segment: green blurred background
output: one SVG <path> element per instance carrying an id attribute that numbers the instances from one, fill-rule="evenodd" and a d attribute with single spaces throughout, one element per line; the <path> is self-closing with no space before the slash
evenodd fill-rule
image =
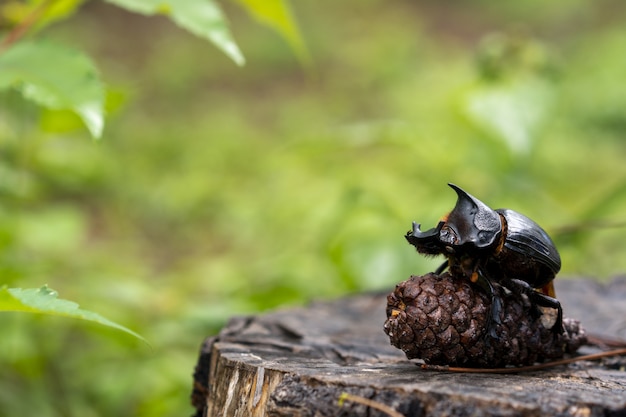
<path id="1" fill-rule="evenodd" d="M 440 261 L 418 256 L 402 237 L 414 219 L 431 228 L 457 199 L 445 183 L 454 182 L 495 208 L 510 207 L 536 220 L 552 234 L 564 259 L 560 279 L 581 275 L 601 280 L 626 271 L 624 228 L 626 215 L 626 4 L 615 1 L 568 0 L 507 2 L 483 0 L 457 2 L 358 0 L 331 2 L 293 0 L 293 8 L 314 63 L 309 68 L 300 64 L 285 41 L 228 3 L 224 4 L 235 37 L 248 61 L 241 69 L 211 45 L 175 27 L 168 19 L 137 16 L 101 2 L 90 2 L 72 19 L 47 29 L 42 36 L 84 49 L 95 59 L 109 88 L 109 116 L 102 141 L 94 143 L 72 117 L 43 110 L 8 92 L 0 96 L 0 267 L 3 285 L 28 288 L 48 284 L 66 297 L 140 333 L 152 343 L 152 349 L 122 333 L 70 320 L 7 313 L 0 315 L 0 416 L 189 416 L 192 375 L 200 342 L 218 330 L 228 317 L 361 291 L 389 289 L 412 274 L 432 270 Z"/>

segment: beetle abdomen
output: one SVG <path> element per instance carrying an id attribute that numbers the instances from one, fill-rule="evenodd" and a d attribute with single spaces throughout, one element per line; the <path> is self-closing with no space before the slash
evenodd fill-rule
<path id="1" fill-rule="evenodd" d="M 537 223 L 525 216 L 515 211 L 507 209 L 498 209 L 497 212 L 504 216 L 507 223 L 507 234 L 501 256 L 508 260 L 501 259 L 501 263 L 510 266 L 511 273 L 526 281 L 535 288 L 541 287 L 551 281 L 560 269 L 561 265 L 560 255 L 550 237 Z"/>

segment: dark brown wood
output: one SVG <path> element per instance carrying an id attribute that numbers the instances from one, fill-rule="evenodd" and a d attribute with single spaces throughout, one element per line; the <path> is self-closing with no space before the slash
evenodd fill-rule
<path id="1" fill-rule="evenodd" d="M 200 416 L 384 416 L 388 414 L 362 404 L 347 401 L 340 405 L 339 397 L 343 393 L 364 397 L 386 405 L 406 416 L 620 416 L 626 416 L 626 359 L 622 357 L 602 362 L 582 362 L 531 373 L 495 375 L 491 374 L 469 374 L 422 370 L 390 344 L 382 329 L 385 318 L 386 294 L 366 294 L 325 302 L 317 302 L 303 308 L 284 309 L 258 316 L 232 319 L 218 336 L 205 340 L 196 370 L 193 402 Z M 626 339 L 626 277 L 604 285 L 588 280 L 557 280 L 557 294 L 562 302 L 566 316 L 581 320 L 588 333 L 606 337 Z M 595 351 L 590 347 L 581 349 L 581 354 Z"/>

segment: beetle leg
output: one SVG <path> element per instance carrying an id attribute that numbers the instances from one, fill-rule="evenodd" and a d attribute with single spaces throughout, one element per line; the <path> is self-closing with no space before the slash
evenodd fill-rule
<path id="1" fill-rule="evenodd" d="M 553 298 L 537 291 L 533 291 L 529 296 L 530 300 L 540 306 L 552 308 L 557 310 L 557 316 L 555 324 L 551 328 L 552 331 L 558 334 L 563 333 L 564 330 L 563 325 L 563 314 L 562 307 L 559 301 L 555 298 Z"/>
<path id="2" fill-rule="evenodd" d="M 500 316 L 503 307 L 500 297 L 496 296 L 496 292 L 490 279 L 488 278 L 476 267 L 470 278 L 471 281 L 479 284 L 482 288 L 486 290 L 490 298 L 491 304 L 490 311 L 488 316 L 486 329 L 489 336 L 494 339 L 498 339 L 498 336 L 496 332 L 496 325 L 502 323 Z"/>
<path id="3" fill-rule="evenodd" d="M 490 280 L 483 276 L 484 280 L 488 285 L 491 301 L 490 315 L 487 326 L 488 332 L 491 338 L 497 339 L 498 337 L 495 330 L 495 324 L 501 324 L 500 314 L 502 310 L 502 304 L 500 298 L 496 296 L 494 288 Z"/>
<path id="4" fill-rule="evenodd" d="M 530 302 L 535 306 L 547 307 L 557 310 L 557 316 L 555 324 L 551 328 L 554 332 L 559 334 L 564 331 L 562 322 L 563 318 L 563 313 L 561 304 L 557 299 L 535 290 L 527 282 L 517 279 L 509 279 L 506 287 L 518 293 L 522 293 L 527 295 Z M 542 315 L 541 311 L 538 312 Z"/>

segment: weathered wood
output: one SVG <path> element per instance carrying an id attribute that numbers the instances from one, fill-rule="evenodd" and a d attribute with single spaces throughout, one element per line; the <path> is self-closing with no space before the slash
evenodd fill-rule
<path id="1" fill-rule="evenodd" d="M 390 344 L 382 329 L 385 318 L 386 294 L 370 294 L 311 304 L 304 308 L 285 309 L 258 316 L 232 319 L 218 336 L 205 341 L 196 370 L 193 403 L 198 409 L 198 415 L 218 416 L 385 416 L 383 412 L 353 402 L 339 403 L 341 392 L 368 398 L 391 407 L 406 416 L 545 416 L 626 416 L 626 359 L 622 357 L 601 363 L 583 362 L 525 374 L 463 374 L 422 370 Z M 626 277 L 604 285 L 588 280 L 557 280 L 557 291 L 566 315 L 580 320 L 589 333 L 626 340 Z M 583 348 L 583 353 L 589 353 L 591 348 Z"/>

